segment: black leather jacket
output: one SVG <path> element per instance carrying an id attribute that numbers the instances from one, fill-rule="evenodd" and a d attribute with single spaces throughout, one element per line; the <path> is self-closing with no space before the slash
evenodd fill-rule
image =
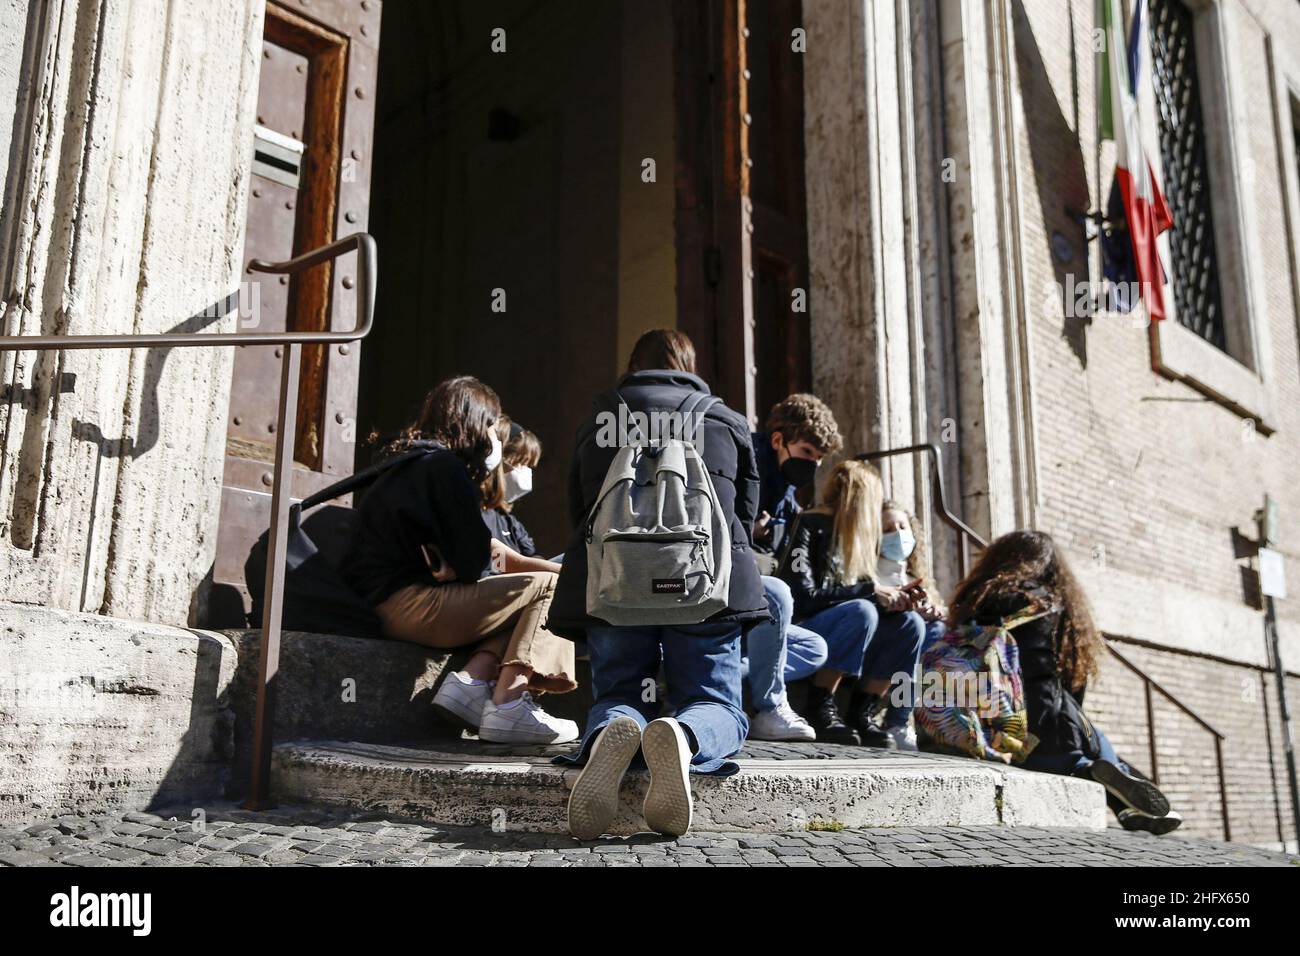
<path id="1" fill-rule="evenodd" d="M 795 620 L 803 620 L 829 607 L 854 599 L 874 599 L 875 584 L 869 580 L 847 585 L 836 584 L 830 572 L 832 532 L 833 528 L 831 515 L 803 510 L 796 518 L 783 543 L 777 575 L 789 585 L 794 601 Z"/>

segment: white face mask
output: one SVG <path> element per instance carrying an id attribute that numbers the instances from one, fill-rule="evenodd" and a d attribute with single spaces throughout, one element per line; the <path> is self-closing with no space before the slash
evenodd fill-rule
<path id="1" fill-rule="evenodd" d="M 487 471 L 490 472 L 497 468 L 501 463 L 503 456 L 503 447 L 501 439 L 493 432 L 491 436 L 492 446 L 492 450 L 485 460 L 484 465 Z"/>
<path id="2" fill-rule="evenodd" d="M 525 466 L 520 466 L 512 469 L 504 475 L 504 489 L 507 502 L 512 503 L 523 497 L 533 489 L 532 476 L 532 468 Z"/>
<path id="3" fill-rule="evenodd" d="M 904 529 L 887 534 L 882 537 L 881 552 L 885 558 L 900 563 L 907 560 L 915 549 L 915 538 L 910 530 Z"/>

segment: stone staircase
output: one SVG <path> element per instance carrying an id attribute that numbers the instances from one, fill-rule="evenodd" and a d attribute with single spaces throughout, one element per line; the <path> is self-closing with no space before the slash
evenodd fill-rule
<path id="1" fill-rule="evenodd" d="M 204 806 L 208 800 L 246 795 L 260 634 L 256 631 L 198 631 L 0 603 L 0 662 L 5 679 L 0 701 L 0 777 L 0 823 L 23 823 L 59 815 L 142 809 L 164 802 Z M 546 748 L 511 749 L 466 738 L 434 718 L 429 704 L 444 671 L 460 659 L 405 643 L 290 632 L 283 635 L 275 720 L 274 791 L 279 801 L 372 809 L 444 823 L 563 833 L 567 796 L 578 771 L 553 766 Z M 869 827 L 969 825 L 1102 827 L 1106 821 L 1101 787 L 1089 782 L 1037 774 L 956 758 L 830 746 L 749 743 L 739 758 L 743 772 L 729 779 L 695 778 L 698 829 L 802 830 L 811 825 Z M 616 826 L 624 833 L 640 829 L 639 808 L 646 774 L 633 771 L 626 780 L 626 809 Z M 591 698 L 582 690 L 546 700 L 553 712 L 582 722 Z"/>
<path id="2" fill-rule="evenodd" d="M 513 748 L 481 742 L 439 722 L 428 706 L 442 673 L 460 658 L 403 643 L 295 633 L 284 636 L 276 725 L 272 788 L 277 801 L 358 808 L 453 825 L 473 825 L 541 832 L 566 833 L 567 795 L 579 771 L 553 765 L 550 758 L 570 748 Z M 971 825 L 1105 827 L 1106 817 L 1102 788 L 1088 781 L 1033 773 L 961 758 L 821 744 L 748 743 L 738 758 L 742 772 L 728 779 L 694 777 L 696 830 L 798 831 L 813 826 L 875 827 Z M 255 669 L 242 666 L 256 660 L 258 632 L 226 632 L 237 647 L 239 660 L 232 699 L 236 701 L 236 787 L 243 778 L 253 687 L 245 682 Z M 631 833 L 645 828 L 639 812 L 647 781 L 645 771 L 632 771 L 625 780 L 624 808 L 614 832 Z M 583 723 L 590 700 L 584 667 L 578 693 L 546 698 L 548 710 Z"/>
<path id="3" fill-rule="evenodd" d="M 1046 775 L 959 758 L 820 744 L 775 744 L 750 742 L 738 758 L 742 772 L 726 779 L 694 777 L 695 831 L 797 831 L 820 827 L 1016 826 L 1105 828 L 1106 814 L 1102 788 L 1082 779 Z M 443 823 L 564 834 L 568 794 L 579 771 L 553 765 L 550 758 L 562 748 L 512 748 L 466 739 L 403 746 L 335 741 L 299 741 L 280 744 L 274 751 L 275 798 L 284 802 L 338 805 Z M 645 770 L 631 771 L 625 779 L 623 808 L 611 832 L 625 835 L 646 829 L 639 812 L 648 781 Z"/>

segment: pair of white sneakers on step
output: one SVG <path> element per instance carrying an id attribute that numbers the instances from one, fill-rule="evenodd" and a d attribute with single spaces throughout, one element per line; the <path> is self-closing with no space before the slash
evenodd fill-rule
<path id="1" fill-rule="evenodd" d="M 453 671 L 447 675 L 432 702 L 433 709 L 452 723 L 463 727 L 483 740 L 496 743 L 528 745 L 569 743 L 578 739 L 579 731 L 576 722 L 547 714 L 528 690 L 515 700 L 499 705 L 491 701 L 495 683 L 473 678 L 463 672 Z"/>
<path id="2" fill-rule="evenodd" d="M 568 821 L 570 833 L 579 840 L 595 839 L 607 832 L 618 810 L 620 786 L 629 764 L 640 748 L 649 770 L 650 780 L 643 807 L 644 820 L 651 830 L 674 838 L 688 832 L 692 820 L 693 806 L 689 769 L 692 755 L 684 730 L 676 719 L 667 716 L 650 722 L 643 731 L 639 723 L 630 717 L 620 716 L 611 721 L 598 735 L 592 745 L 586 764 L 575 783 L 568 802 Z"/>

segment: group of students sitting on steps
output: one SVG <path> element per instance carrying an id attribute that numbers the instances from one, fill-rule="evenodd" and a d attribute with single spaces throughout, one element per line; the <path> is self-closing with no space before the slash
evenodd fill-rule
<path id="1" fill-rule="evenodd" d="M 844 460 L 830 468 L 816 506 L 801 509 L 823 458 L 840 450 L 842 438 L 830 409 L 812 394 L 794 394 L 773 407 L 764 432 L 750 433 L 746 419 L 715 398 L 696 372 L 694 344 L 679 330 L 656 330 L 640 337 L 615 388 L 598 397 L 576 440 L 567 487 L 572 537 L 558 560 L 542 558 L 512 507 L 530 488 L 542 451 L 537 437 L 506 417 L 494 390 L 471 376 L 447 379 L 430 391 L 416 419 L 384 451 L 403 461 L 381 475 L 357 506 L 354 539 L 342 569 L 349 584 L 373 607 L 388 638 L 470 652 L 463 669 L 447 674 L 432 703 L 438 714 L 486 741 L 515 744 L 578 744 L 555 762 L 581 767 L 569 799 L 569 830 L 583 840 L 606 833 L 618 809 L 619 785 L 629 767 L 645 766 L 651 777 L 642 813 L 650 829 L 673 837 L 687 832 L 692 817 L 691 773 L 729 776 L 746 738 L 916 750 L 912 697 L 892 692 L 902 679 L 918 677 L 922 653 L 960 626 L 1003 623 L 1028 609 L 1034 612 L 1014 633 L 1031 747 L 1016 763 L 1032 769 L 1090 777 L 1103 785 L 1123 827 L 1165 833 L 1181 822 L 1157 787 L 1118 757 L 1081 708 L 1102 644 L 1080 587 L 1046 533 L 1014 532 L 994 541 L 945 606 L 930 578 L 916 515 L 886 497 L 879 473 L 864 461 Z M 539 699 L 575 690 L 577 640 L 589 655 L 594 702 L 584 727 L 546 712 Z M 678 440 L 647 439 L 643 423 L 680 414 Z M 797 713 L 787 697 L 787 683 L 807 680 L 806 704 Z"/>

